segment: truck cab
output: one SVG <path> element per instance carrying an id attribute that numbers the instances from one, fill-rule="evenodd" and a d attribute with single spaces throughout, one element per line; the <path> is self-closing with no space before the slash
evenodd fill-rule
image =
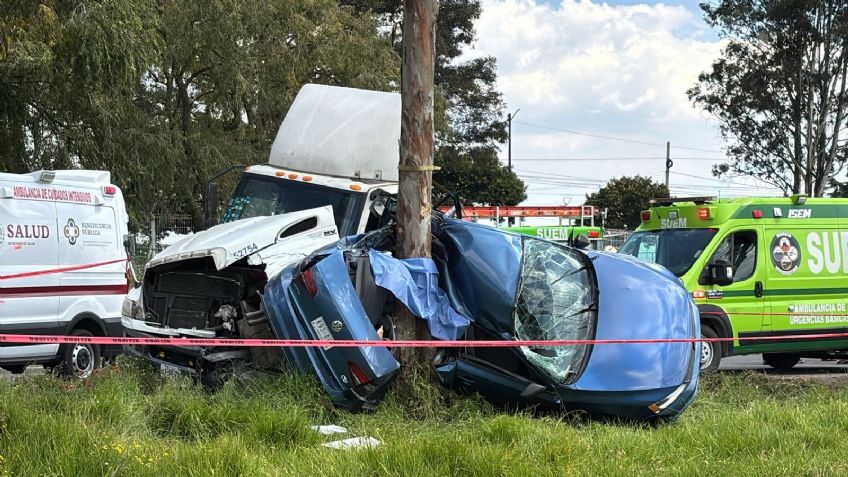
<path id="1" fill-rule="evenodd" d="M 848 316 L 844 285 L 848 271 L 845 253 L 848 248 L 848 200 L 816 198 L 796 197 L 720 199 L 708 197 L 655 199 L 652 207 L 641 214 L 641 225 L 621 248 L 619 252 L 662 265 L 679 278 L 693 297 L 700 311 L 702 336 L 736 338 L 733 342 L 702 343 L 701 369 L 708 372 L 716 369 L 722 357 L 739 354 L 763 353 L 764 363 L 778 369 L 792 368 L 801 358 L 843 359 L 848 356 L 848 341 L 843 338 L 766 340 L 762 337 L 798 336 L 848 332 Z"/>
<path id="2" fill-rule="evenodd" d="M 301 89 L 281 125 L 272 147 L 267 164 L 246 167 L 238 184 L 221 217 L 222 223 L 253 217 L 275 215 L 331 205 L 340 236 L 360 233 L 376 227 L 371 210 L 375 201 L 380 214 L 387 198 L 397 193 L 399 153 L 401 99 L 400 94 L 309 84 Z"/>

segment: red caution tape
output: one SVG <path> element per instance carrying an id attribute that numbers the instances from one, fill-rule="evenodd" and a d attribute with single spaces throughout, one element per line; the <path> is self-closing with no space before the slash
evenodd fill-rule
<path id="1" fill-rule="evenodd" d="M 31 277 L 74 271 L 98 267 L 116 263 L 128 262 L 130 258 L 122 258 L 108 261 L 64 267 L 49 269 L 5 275 L 0 275 L 0 280 Z"/>
<path id="2" fill-rule="evenodd" d="M 77 336 L 0 334 L 0 343 L 30 344 L 81 343 L 104 345 L 144 345 L 193 346 L 267 347 L 361 347 L 434 348 L 475 348 L 498 347 L 550 347 L 588 345 L 626 344 L 686 343 L 709 342 L 731 342 L 740 338 L 677 338 L 631 339 L 561 340 L 513 340 L 509 341 L 493 340 L 465 341 L 460 340 L 448 341 L 422 340 L 286 340 L 181 338 L 92 337 Z M 840 339 L 848 339 L 848 333 L 823 333 L 817 334 L 774 336 L 746 337 L 745 341 L 810 340 L 827 338 Z"/>

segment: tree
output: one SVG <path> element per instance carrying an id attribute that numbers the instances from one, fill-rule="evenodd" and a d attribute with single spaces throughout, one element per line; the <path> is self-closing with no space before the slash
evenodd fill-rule
<path id="1" fill-rule="evenodd" d="M 372 15 L 358 13 L 331 0 L 295 0 L 284 2 L 217 0 L 194 2 L 125 0 L 0 3 L 0 171 L 23 172 L 39 168 L 74 168 L 112 170 L 112 180 L 124 190 L 133 229 L 155 212 L 188 214 L 200 219 L 200 199 L 208 176 L 230 164 L 265 162 L 274 134 L 299 88 L 308 82 L 387 90 L 398 82 L 398 58 L 390 43 L 378 33 L 378 23 Z"/>
<path id="2" fill-rule="evenodd" d="M 489 146 L 478 146 L 470 150 L 443 144 L 436 158 L 436 164 L 442 168 L 434 174 L 434 180 L 449 190 L 458 194 L 464 205 L 482 204 L 493 205 L 516 205 L 526 199 L 525 187 L 522 181 L 513 173 L 500 165 L 495 147 Z"/>
<path id="3" fill-rule="evenodd" d="M 480 16 L 482 8 L 479 0 L 440 0 L 437 20 L 436 43 L 435 86 L 436 164 L 443 168 L 433 179 L 451 189 L 451 184 L 461 184 L 467 180 L 461 174 L 468 170 L 482 177 L 495 175 L 499 180 L 492 182 L 478 179 L 476 187 L 461 187 L 457 189 L 465 202 L 496 205 L 522 202 L 526 197 L 524 184 L 512 171 L 501 165 L 496 158 L 498 148 L 507 138 L 503 96 L 497 88 L 497 70 L 495 57 L 481 57 L 463 61 L 459 60 L 464 48 L 475 41 L 474 21 Z M 360 11 L 370 11 L 380 16 L 386 35 L 399 52 L 402 38 L 402 0 L 342 0 Z M 481 164 L 487 164 L 493 171 L 485 171 Z"/>
<path id="4" fill-rule="evenodd" d="M 641 212 L 650 206 L 649 199 L 669 196 L 668 190 L 664 184 L 653 182 L 651 178 L 637 175 L 632 177 L 624 177 L 612 179 L 596 193 L 588 194 L 585 203 L 587 205 L 593 205 L 602 210 L 606 209 L 607 213 L 604 226 L 610 228 L 633 229 L 640 224 L 641 220 L 640 216 Z"/>
<path id="5" fill-rule="evenodd" d="M 718 120 L 721 133 L 727 143 L 727 154 L 731 161 L 714 167 L 714 175 L 741 174 L 759 178 L 789 193 L 804 192 L 813 196 L 822 196 L 833 176 L 842 170 L 848 158 L 844 131 L 846 127 L 846 80 L 848 69 L 848 48 L 845 44 L 848 32 L 848 3 L 826 0 L 723 0 L 717 3 L 702 3 L 706 21 L 728 40 L 721 57 L 712 66 L 712 70 L 701 74 L 697 84 L 688 93 L 691 100 Z"/>

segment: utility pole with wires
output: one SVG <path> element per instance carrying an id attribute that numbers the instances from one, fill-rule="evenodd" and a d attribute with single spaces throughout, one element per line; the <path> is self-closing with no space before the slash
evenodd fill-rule
<path id="1" fill-rule="evenodd" d="M 431 204 L 432 172 L 438 168 L 434 164 L 434 88 L 435 24 L 438 8 L 436 0 L 404 0 L 401 85 L 402 110 L 400 143 L 399 183 L 397 218 L 397 252 L 400 258 L 431 257 Z M 403 348 L 401 352 L 401 362 L 405 367 L 400 379 L 411 387 L 411 382 L 415 376 L 426 376 L 429 370 L 429 353 L 427 348 Z M 430 339 L 426 321 L 417 318 L 408 309 L 401 309 L 397 316 L 395 334 L 400 339 Z"/>
<path id="2" fill-rule="evenodd" d="M 509 170 L 512 170 L 511 159 L 511 123 L 512 121 L 520 110 L 518 107 L 514 113 L 508 113 L 507 121 L 508 123 L 508 166 Z"/>
<path id="3" fill-rule="evenodd" d="M 671 196 L 670 191 L 670 183 L 669 179 L 670 173 L 670 169 L 673 165 L 673 162 L 670 157 L 670 140 L 666 144 L 666 151 L 665 174 L 665 185 L 669 195 L 669 197 Z"/>

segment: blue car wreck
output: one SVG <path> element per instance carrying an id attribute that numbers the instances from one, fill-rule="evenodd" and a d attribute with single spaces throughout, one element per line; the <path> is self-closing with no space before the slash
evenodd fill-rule
<path id="1" fill-rule="evenodd" d="M 460 392 L 478 393 L 491 402 L 504 407 L 585 411 L 592 415 L 641 420 L 673 419 L 693 401 L 698 385 L 697 343 L 650 343 L 582 345 L 538 348 L 509 346 L 512 340 L 557 340 L 697 338 L 700 332 L 697 310 L 680 282 L 665 269 L 620 255 L 589 251 L 440 216 L 433 218 L 433 257 L 431 265 L 403 280 L 397 280 L 397 269 L 387 274 L 381 252 L 395 250 L 391 226 L 362 236 L 346 238 L 287 268 L 268 281 L 263 301 L 273 333 L 281 339 L 362 340 L 393 339 L 392 317 L 399 300 L 408 305 L 424 292 L 430 329 L 433 336 L 469 340 L 503 340 L 506 346 L 485 348 L 445 348 L 438 351 L 432 364 L 441 384 Z M 344 348 L 330 347 L 282 349 L 289 368 L 316 375 L 336 406 L 354 411 L 381 399 L 399 366 L 390 349 L 380 347 Z M 394 275 L 394 286 L 381 286 Z"/>
<path id="2" fill-rule="evenodd" d="M 591 251 L 437 215 L 432 220 L 432 259 L 393 259 L 394 229 L 390 224 L 364 234 L 340 239 L 331 206 L 225 223 L 189 237 L 163 251 L 147 264 L 141 285 L 130 292 L 121 312 L 126 337 L 152 337 L 321 339 L 328 342 L 327 347 L 297 348 L 176 345 L 125 346 L 125 351 L 169 370 L 197 375 L 205 385 L 215 388 L 231 377 L 257 369 L 315 374 L 335 406 L 354 411 L 374 405 L 383 396 L 400 366 L 390 347 L 333 347 L 332 340 L 393 340 L 395 333 L 393 318 L 402 303 L 427 322 L 435 340 L 503 340 L 504 347 L 444 347 L 436 351 L 432 369 L 443 385 L 463 393 L 478 393 L 494 404 L 510 408 L 587 412 L 592 415 L 641 420 L 673 419 L 693 400 L 698 384 L 698 346 L 693 342 L 605 344 L 546 347 L 511 346 L 515 340 L 695 339 L 700 336 L 698 311 L 684 288 L 672 274 L 658 265 L 644 263 L 628 256 Z"/>

